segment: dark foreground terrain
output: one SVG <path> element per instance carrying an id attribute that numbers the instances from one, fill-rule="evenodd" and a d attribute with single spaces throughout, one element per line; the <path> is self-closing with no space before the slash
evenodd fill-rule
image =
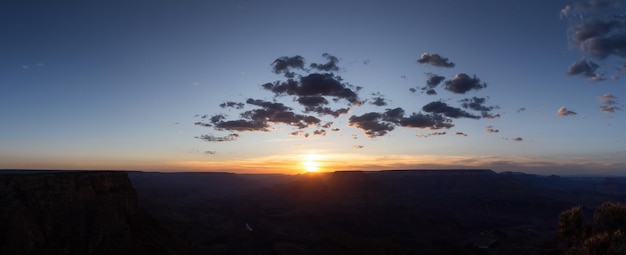
<path id="1" fill-rule="evenodd" d="M 165 226 L 179 237 L 192 242 L 198 254 L 562 254 L 564 243 L 555 230 L 558 213 L 581 204 L 592 216 L 592 210 L 605 201 L 626 201 L 626 178 L 574 178 L 540 176 L 514 173 L 498 173 L 488 170 L 421 170 L 416 171 L 344 172 L 290 176 L 280 175 L 238 175 L 226 173 L 159 173 L 131 172 L 129 175 L 138 193 L 140 201 Z"/>
<path id="2" fill-rule="evenodd" d="M 295 175 L 243 175 L 224 173 L 175 173 L 76 171 L 4 171 L 0 172 L 0 254 L 342 254 L 563 254 L 566 242 L 557 235 L 556 224 L 560 212 L 581 204 L 587 215 L 605 201 L 626 202 L 626 178 L 541 176 L 513 173 L 498 173 L 488 170 L 418 170 L 366 172 L 359 171 Z"/>

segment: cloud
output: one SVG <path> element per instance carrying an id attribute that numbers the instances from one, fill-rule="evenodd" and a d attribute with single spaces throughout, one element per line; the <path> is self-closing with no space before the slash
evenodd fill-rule
<path id="1" fill-rule="evenodd" d="M 279 74 L 283 74 L 289 78 L 293 78 L 294 76 L 293 72 L 289 71 L 292 69 L 297 69 L 304 70 L 304 58 L 298 55 L 292 57 L 284 56 L 276 59 L 272 64 L 272 69 L 274 73 Z"/>
<path id="2" fill-rule="evenodd" d="M 514 137 L 516 138 L 512 138 L 511 140 L 516 142 L 520 142 L 523 141 L 523 138 L 519 137 Z"/>
<path id="3" fill-rule="evenodd" d="M 385 135 L 394 129 L 395 123 L 383 120 L 385 115 L 377 112 L 370 112 L 359 116 L 353 115 L 348 120 L 348 125 L 353 126 L 362 130 L 367 137 L 372 138 Z"/>
<path id="4" fill-rule="evenodd" d="M 494 128 L 490 126 L 486 128 L 486 132 L 489 133 L 499 133 L 499 130 L 498 129 L 494 129 Z"/>
<path id="5" fill-rule="evenodd" d="M 444 128 L 449 129 L 447 128 L 455 127 L 451 120 L 446 118 L 440 114 L 425 114 L 421 113 L 413 113 L 410 117 L 402 118 L 399 123 L 400 126 L 404 127 L 435 130 Z"/>
<path id="6" fill-rule="evenodd" d="M 239 138 L 239 136 L 240 135 L 232 133 L 234 134 L 229 134 L 225 136 L 215 136 L 211 134 L 206 135 L 202 135 L 196 138 L 209 142 L 224 142 L 233 141 Z"/>
<path id="7" fill-rule="evenodd" d="M 599 81 L 604 79 L 601 74 L 596 73 L 597 68 L 598 70 L 599 65 L 591 61 L 586 61 L 585 59 L 581 59 L 571 64 L 569 68 L 568 69 L 567 74 L 571 76 L 579 75 L 581 76 L 588 77 L 593 81 Z"/>
<path id="8" fill-rule="evenodd" d="M 487 83 L 481 83 L 480 79 L 475 76 L 471 77 L 464 73 L 457 74 L 453 79 L 445 81 L 445 89 L 451 92 L 458 94 L 463 94 L 471 90 L 479 90 L 487 87 Z"/>
<path id="9" fill-rule="evenodd" d="M 426 82 L 426 85 L 427 87 L 432 89 L 436 87 L 444 80 L 445 80 L 445 77 L 436 74 L 430 73 L 426 73 L 426 74 L 428 78 Z"/>
<path id="10" fill-rule="evenodd" d="M 320 64 L 314 63 L 310 64 L 311 69 L 316 69 L 320 71 L 338 71 L 340 67 L 336 66 L 339 61 L 340 60 L 336 57 L 325 52 L 322 56 L 328 60 L 328 62 L 324 64 Z"/>
<path id="11" fill-rule="evenodd" d="M 277 96 L 288 95 L 299 97 L 308 96 L 328 96 L 338 100 L 343 99 L 355 105 L 359 105 L 360 103 L 357 93 L 347 84 L 341 82 L 341 78 L 331 73 L 312 73 L 302 77 L 298 80 L 290 79 L 285 82 L 266 83 L 261 87 L 272 92 Z"/>
<path id="12" fill-rule="evenodd" d="M 557 111 L 557 116 L 567 116 L 576 115 L 577 113 L 567 109 L 568 108 L 562 107 L 560 107 Z"/>
<path id="13" fill-rule="evenodd" d="M 353 145 L 352 147 L 356 149 L 361 149 L 365 147 L 362 145 Z"/>
<path id="14" fill-rule="evenodd" d="M 420 58 L 420 59 L 417 60 L 418 63 L 423 64 L 429 64 L 433 66 L 440 67 L 446 67 L 451 68 L 455 66 L 455 64 L 454 63 L 449 61 L 448 58 L 441 57 L 439 54 L 435 54 L 423 53 Z"/>
<path id="15" fill-rule="evenodd" d="M 373 100 L 369 102 L 371 105 L 380 106 L 384 106 L 388 105 L 387 101 L 383 96 L 383 95 L 378 92 L 377 93 L 373 93 L 372 96 L 375 96 L 371 99 Z"/>
<path id="16" fill-rule="evenodd" d="M 302 56 L 285 56 L 275 59 L 271 66 L 271 72 L 285 76 L 284 78 L 273 82 L 262 83 L 261 89 L 274 97 L 270 100 L 254 98 L 248 98 L 245 102 L 225 101 L 218 106 L 232 110 L 241 110 L 233 117 L 223 114 L 195 116 L 202 118 L 195 125 L 212 128 L 217 131 L 244 132 L 268 132 L 279 129 L 278 125 L 285 125 L 293 129 L 288 131 L 290 135 L 309 137 L 310 136 L 325 136 L 327 132 L 340 130 L 332 127 L 334 121 L 329 121 L 330 116 L 337 118 L 350 112 L 352 107 L 356 108 L 367 102 L 372 106 L 381 107 L 390 105 L 392 101 L 379 92 L 373 93 L 369 99 L 361 100 L 359 94 L 362 88 L 346 82 L 336 72 L 340 70 L 338 58 L 325 52 L 322 56 L 327 62 L 307 64 Z M 489 112 L 498 107 L 486 105 L 486 98 L 474 97 L 459 101 L 464 109 L 439 101 L 430 102 L 417 111 L 405 116 L 405 110 L 399 107 L 386 109 L 382 111 L 361 112 L 350 116 L 347 121 L 348 126 L 359 129 L 369 138 L 384 136 L 397 128 L 413 128 L 433 130 L 448 129 L 455 126 L 452 120 L 460 118 L 478 119 L 483 118 L 494 118 L 500 116 Z M 430 95 L 437 94 L 435 90 L 441 83 L 445 84 L 445 90 L 458 94 L 463 94 L 471 90 L 479 90 L 486 87 L 486 83 L 481 82 L 475 75 L 471 77 L 461 72 L 446 82 L 445 77 L 431 73 L 427 73 L 426 85 L 422 88 L 412 88 L 411 91 L 421 90 Z M 437 54 L 424 53 L 418 62 L 443 67 L 454 67 L 453 63 Z M 213 142 L 233 140 L 237 138 L 231 134 L 226 136 L 205 135 L 197 138 Z M 467 110 L 480 112 L 480 114 L 471 113 Z M 436 132 L 432 134 L 443 134 L 446 132 Z M 344 108 L 338 105 L 347 104 Z"/>
<path id="17" fill-rule="evenodd" d="M 520 107 L 522 108 L 518 108 L 516 111 L 516 113 L 520 113 L 526 110 L 526 108 L 524 107 Z"/>
<path id="18" fill-rule="evenodd" d="M 445 77 L 437 75 L 437 74 L 430 73 L 426 73 L 427 78 L 426 83 L 426 85 L 420 88 L 419 89 L 423 92 L 421 93 L 425 93 L 428 95 L 435 95 L 438 93 L 434 90 L 444 79 L 445 81 Z M 412 92 L 416 92 L 418 88 L 411 88 L 410 91 Z"/>
<path id="19" fill-rule="evenodd" d="M 585 55 L 599 60 L 603 60 L 612 56 L 622 60 L 626 60 L 626 17 L 624 14 L 624 3 L 620 0 L 589 0 L 585 1 L 578 1 L 572 5 L 568 5 L 561 10 L 561 18 L 572 16 L 569 20 L 570 25 L 568 31 L 569 36 L 572 43 L 577 46 L 578 50 Z M 590 61 L 587 63 L 582 60 L 571 65 L 568 71 L 568 75 L 580 75 L 588 77 L 593 81 L 598 81 L 607 80 L 601 75 L 597 74 L 596 70 L 600 65 Z"/>
<path id="20" fill-rule="evenodd" d="M 454 135 L 461 136 L 469 136 L 465 133 L 461 132 L 459 132 L 458 131 L 454 133 Z"/>
<path id="21" fill-rule="evenodd" d="M 216 154 L 216 151 L 204 151 L 204 154 L 212 155 Z"/>
<path id="22" fill-rule="evenodd" d="M 315 130 L 313 133 L 313 135 L 325 136 L 326 135 L 326 131 L 323 129 L 319 129 L 321 130 Z"/>
<path id="23" fill-rule="evenodd" d="M 241 109 L 243 108 L 245 104 L 240 102 L 236 102 L 229 101 L 222 103 L 219 106 L 222 108 L 230 108 Z"/>
<path id="24" fill-rule="evenodd" d="M 620 108 L 617 97 L 611 94 L 604 94 L 598 98 L 601 103 L 601 107 L 600 105 L 601 111 L 602 111 L 606 113 L 613 113 L 618 110 L 621 110 L 621 106 Z"/>
<path id="25" fill-rule="evenodd" d="M 422 111 L 429 113 L 434 113 L 443 114 L 447 117 L 454 118 L 465 118 L 480 119 L 480 116 L 473 115 L 469 113 L 458 108 L 452 107 L 443 102 L 439 101 L 435 101 L 427 104 L 422 107 Z"/>

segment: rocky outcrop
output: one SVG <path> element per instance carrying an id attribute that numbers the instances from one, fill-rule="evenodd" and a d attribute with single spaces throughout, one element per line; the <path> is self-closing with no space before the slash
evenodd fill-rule
<path id="1" fill-rule="evenodd" d="M 0 174 L 0 254 L 191 254 L 191 250 L 187 244 L 174 238 L 145 211 L 138 206 L 137 195 L 126 173 L 122 172 L 89 171 L 81 172 L 57 172 L 51 171 L 26 174 Z"/>

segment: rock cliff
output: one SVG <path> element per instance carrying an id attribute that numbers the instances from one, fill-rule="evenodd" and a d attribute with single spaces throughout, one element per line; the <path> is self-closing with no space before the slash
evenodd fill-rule
<path id="1" fill-rule="evenodd" d="M 11 173 L 0 174 L 0 254 L 156 254 L 189 254 L 193 252 L 185 242 L 176 239 L 163 228 L 145 211 L 138 206 L 137 195 L 126 173 L 101 171 L 69 172 L 43 171 L 23 174 Z"/>

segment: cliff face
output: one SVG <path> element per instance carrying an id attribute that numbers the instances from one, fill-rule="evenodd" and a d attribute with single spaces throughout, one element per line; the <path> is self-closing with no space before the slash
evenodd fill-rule
<path id="1" fill-rule="evenodd" d="M 0 174 L 0 254 L 182 254 L 191 253 L 183 243 L 174 239 L 148 214 L 138 206 L 136 193 L 126 173 L 122 172 L 45 172 L 32 174 Z"/>

